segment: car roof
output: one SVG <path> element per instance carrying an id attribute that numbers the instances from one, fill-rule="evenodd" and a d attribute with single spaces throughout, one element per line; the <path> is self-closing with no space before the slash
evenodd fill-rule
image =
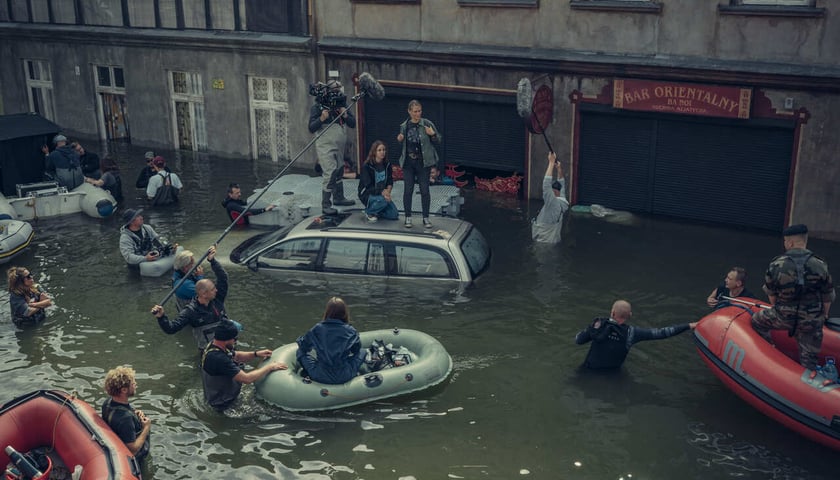
<path id="1" fill-rule="evenodd" d="M 315 216 L 306 219 L 292 229 L 286 238 L 304 235 L 309 231 L 334 232 L 375 233 L 403 237 L 448 239 L 465 233 L 471 224 L 461 219 L 450 217 L 431 217 L 433 228 L 426 230 L 419 222 L 410 229 L 405 228 L 402 220 L 385 220 L 381 219 L 376 222 L 369 222 L 363 212 L 354 212 L 349 214 L 344 214 L 334 217 Z"/>

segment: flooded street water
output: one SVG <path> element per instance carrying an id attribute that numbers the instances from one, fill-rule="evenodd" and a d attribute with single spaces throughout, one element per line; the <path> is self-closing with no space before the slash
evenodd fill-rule
<path id="1" fill-rule="evenodd" d="M 221 415 L 204 405 L 195 349 L 188 331 L 165 336 L 148 311 L 170 291 L 169 278 L 142 278 L 127 269 L 117 247 L 119 217 L 97 221 L 82 214 L 33 222 L 36 234 L 33 246 L 11 263 L 29 267 L 57 304 L 46 323 L 35 329 L 16 330 L 10 321 L 7 294 L 0 309 L 0 376 L 3 402 L 33 389 L 54 388 L 73 391 L 100 410 L 104 372 L 122 363 L 138 370 L 138 392 L 132 403 L 152 419 L 151 456 L 143 470 L 146 479 L 240 478 L 327 479 L 622 479 L 836 479 L 838 453 L 802 438 L 758 412 L 723 386 L 701 361 L 689 332 L 672 339 L 636 345 L 619 374 L 604 375 L 578 371 L 588 348 L 574 345 L 574 335 L 596 316 L 607 315 L 614 299 L 625 298 L 633 303 L 633 323 L 646 327 L 695 321 L 708 312 L 704 299 L 734 264 L 747 268 L 747 286 L 756 293 L 767 261 L 782 251 L 782 241 L 776 234 L 624 216 L 618 223 L 582 214 L 571 215 L 560 247 L 533 246 L 528 223 L 541 204 L 470 190 L 461 216 L 477 225 L 489 241 L 494 255 L 489 270 L 464 294 L 402 284 L 385 286 L 358 282 L 282 280 L 230 264 L 228 253 L 257 230 L 233 230 L 218 247 L 232 283 L 226 304 L 229 315 L 247 326 L 240 338 L 240 349 L 273 348 L 293 341 L 321 317 L 327 297 L 340 294 L 349 304 L 355 325 L 360 331 L 396 327 L 421 330 L 438 338 L 454 359 L 454 373 L 447 382 L 419 394 L 332 412 L 305 414 L 284 412 L 255 398 L 253 386 L 244 387 L 242 405 Z M 199 156 L 175 160 L 174 152 L 162 152 L 186 184 L 178 208 L 144 211 L 145 221 L 170 240 L 198 253 L 211 244 L 229 224 L 220 203 L 228 182 L 240 182 L 245 197 L 272 179 L 279 169 L 276 164 Z M 143 149 L 119 152 L 127 207 L 139 206 L 132 184 L 142 164 Z M 809 246 L 828 261 L 835 278 L 840 276 L 840 243 L 812 240 Z M 174 314 L 174 300 L 165 307 Z"/>

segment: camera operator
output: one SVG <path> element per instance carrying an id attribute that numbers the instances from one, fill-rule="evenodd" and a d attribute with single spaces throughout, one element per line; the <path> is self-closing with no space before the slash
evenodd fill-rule
<path id="1" fill-rule="evenodd" d="M 346 127 L 355 128 L 356 120 L 351 111 L 346 109 L 347 98 L 342 89 L 341 83 L 336 80 L 331 80 L 325 84 L 319 83 L 310 86 L 310 94 L 316 97 L 316 102 L 311 109 L 309 123 L 309 131 L 314 134 L 326 130 L 316 141 L 316 151 L 322 170 L 322 208 L 325 214 L 333 205 L 342 206 L 354 205 L 355 201 L 345 198 L 343 185 L 344 153 L 347 140 Z M 338 119 L 331 127 L 330 123 L 338 117 Z"/>

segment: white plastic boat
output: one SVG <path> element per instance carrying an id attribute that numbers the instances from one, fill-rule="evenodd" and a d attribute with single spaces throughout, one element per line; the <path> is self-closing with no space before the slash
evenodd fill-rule
<path id="1" fill-rule="evenodd" d="M 178 246 L 174 253 L 159 259 L 152 262 L 143 262 L 139 264 L 140 272 L 140 276 L 151 277 L 158 277 L 168 273 L 171 275 L 173 271 L 174 260 L 177 254 L 184 250 L 184 246 Z"/>
<path id="2" fill-rule="evenodd" d="M 21 220 L 27 220 L 71 214 L 82 212 L 94 218 L 104 218 L 109 216 L 115 211 L 117 203 L 108 191 L 86 183 L 82 184 L 71 191 L 59 186 L 54 182 L 43 182 L 31 184 L 18 184 L 18 197 L 4 197 L 5 203 L 9 204 L 14 212 L 14 218 Z"/>
<path id="3" fill-rule="evenodd" d="M 0 220 L 0 264 L 6 263 L 19 254 L 30 244 L 34 234 L 32 226 L 26 221 L 5 218 Z M 5 215 L 0 212 L 0 216 Z"/>
<path id="4" fill-rule="evenodd" d="M 285 362 L 290 369 L 272 372 L 256 383 L 256 391 L 259 397 L 270 403 L 289 411 L 312 411 L 336 409 L 420 391 L 443 382 L 451 373 L 453 365 L 451 358 L 441 343 L 433 337 L 420 331 L 396 328 L 392 330 L 380 330 L 360 332 L 363 349 L 376 340 L 381 340 L 386 344 L 392 344 L 394 349 L 408 349 L 411 361 L 407 364 L 370 373 L 362 373 L 344 384 L 331 385 L 314 382 L 300 376 L 296 356 L 298 348 L 296 343 L 287 344 L 274 350 L 269 362 Z"/>

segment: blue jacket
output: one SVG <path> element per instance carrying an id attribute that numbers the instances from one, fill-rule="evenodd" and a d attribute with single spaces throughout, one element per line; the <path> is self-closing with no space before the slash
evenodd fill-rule
<path id="1" fill-rule="evenodd" d="M 359 368 L 364 361 L 364 352 L 362 352 L 360 337 L 354 327 L 340 320 L 334 319 L 326 319 L 314 326 L 305 334 L 297 339 L 298 348 L 297 357 L 298 362 L 304 367 L 312 380 L 319 383 L 332 384 L 343 384 L 357 375 Z M 309 352 L 314 349 L 317 357 L 313 357 Z"/>

